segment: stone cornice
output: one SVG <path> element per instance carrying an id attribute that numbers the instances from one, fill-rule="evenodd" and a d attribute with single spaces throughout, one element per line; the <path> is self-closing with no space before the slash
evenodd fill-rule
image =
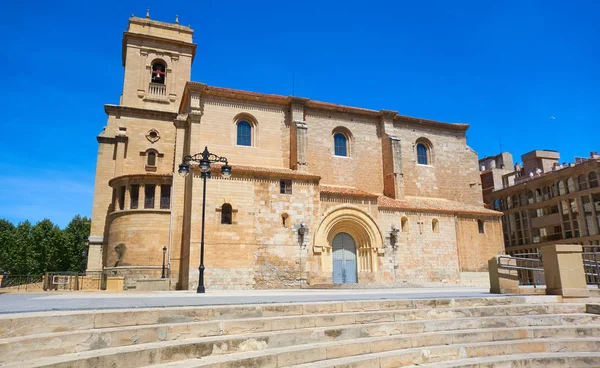
<path id="1" fill-rule="evenodd" d="M 106 114 L 119 117 L 120 116 L 127 116 L 134 117 L 149 118 L 158 120 L 173 121 L 176 119 L 178 114 L 175 112 L 170 112 L 154 110 L 139 108 L 129 107 L 120 105 L 116 105 L 106 104 L 105 109 Z"/>
<path id="2" fill-rule="evenodd" d="M 321 178 L 320 176 L 290 169 L 247 166 L 241 165 L 232 165 L 232 178 L 239 175 L 244 176 L 250 176 L 261 178 L 293 179 L 306 181 L 319 182 Z M 216 171 L 220 176 L 220 171 L 221 165 L 213 165 L 212 168 L 218 170 Z M 193 168 L 197 170 L 197 167 Z"/>
<path id="3" fill-rule="evenodd" d="M 163 182 L 166 184 L 170 183 L 172 179 L 172 173 L 163 174 L 144 173 L 140 174 L 128 174 L 119 176 L 109 180 L 108 185 L 111 186 L 114 184 L 130 182 L 134 181 L 142 183 Z"/>
<path id="4" fill-rule="evenodd" d="M 469 124 L 458 124 L 442 122 L 399 115 L 396 111 L 390 110 L 382 110 L 378 111 L 369 109 L 347 106 L 324 102 L 314 101 L 309 99 L 292 96 L 286 96 L 245 91 L 226 88 L 216 87 L 209 86 L 203 83 L 189 81 L 186 84 L 179 109 L 180 114 L 187 111 L 189 104 L 189 100 L 191 92 L 195 92 L 200 94 L 200 96 L 213 96 L 237 100 L 267 103 L 290 106 L 293 103 L 301 103 L 308 107 L 315 109 L 362 115 L 373 117 L 393 117 L 394 122 L 398 121 L 402 121 L 420 125 L 433 126 L 441 129 L 464 132 L 469 128 Z"/>

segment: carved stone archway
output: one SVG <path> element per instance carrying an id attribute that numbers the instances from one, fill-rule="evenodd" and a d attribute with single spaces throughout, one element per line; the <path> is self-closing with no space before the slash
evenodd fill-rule
<path id="1" fill-rule="evenodd" d="M 315 255 L 320 255 L 322 272 L 327 273 L 332 271 L 332 250 L 333 238 L 340 233 L 348 233 L 354 240 L 356 245 L 357 257 L 357 266 L 359 274 L 362 272 L 376 272 L 378 269 L 378 256 L 384 254 L 382 237 L 381 233 L 376 223 L 371 216 L 358 207 L 347 205 L 341 205 L 333 208 L 326 212 L 316 230 L 313 242 L 313 251 Z"/>

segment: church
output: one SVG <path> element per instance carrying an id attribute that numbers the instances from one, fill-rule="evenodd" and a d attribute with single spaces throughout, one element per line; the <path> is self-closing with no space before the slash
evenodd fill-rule
<path id="1" fill-rule="evenodd" d="M 191 27 L 154 20 L 131 16 L 122 40 L 123 88 L 119 105 L 105 105 L 108 122 L 97 138 L 98 150 L 87 272 L 103 272 L 111 276 L 123 276 L 126 289 L 134 289 L 144 280 L 162 279 L 164 266 L 170 289 L 197 289 L 201 256 L 204 268 L 203 280 L 207 290 L 324 287 L 345 283 L 370 286 L 462 284 L 483 285 L 487 282 L 487 260 L 503 250 L 500 213 L 484 207 L 476 153 L 466 143 L 467 124 L 453 124 L 400 115 L 397 111 L 345 106 L 293 96 L 284 96 L 216 87 L 189 80 L 196 50 Z M 206 149 L 213 164 L 204 166 L 195 161 Z"/>

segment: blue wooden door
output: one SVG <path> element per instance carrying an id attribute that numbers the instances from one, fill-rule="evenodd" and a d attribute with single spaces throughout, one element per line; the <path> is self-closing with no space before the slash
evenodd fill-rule
<path id="1" fill-rule="evenodd" d="M 333 284 L 353 283 L 357 283 L 356 252 L 355 242 L 349 234 L 345 233 L 338 233 L 333 240 Z"/>

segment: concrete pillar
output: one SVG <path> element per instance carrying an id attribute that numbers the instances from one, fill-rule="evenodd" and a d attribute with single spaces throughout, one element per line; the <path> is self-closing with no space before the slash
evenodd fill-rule
<path id="1" fill-rule="evenodd" d="M 594 206 L 593 198 L 592 194 L 588 194 L 589 201 L 592 211 L 592 226 L 590 230 L 590 234 L 595 235 L 596 235 L 600 234 L 600 230 L 598 227 L 598 223 L 597 218 L 598 214 L 596 208 L 595 204 Z M 585 214 L 584 212 L 584 216 L 585 218 Z M 587 219 L 586 222 L 587 224 Z"/>
<path id="2" fill-rule="evenodd" d="M 116 144 L 115 167 L 114 177 L 117 177 L 123 175 L 123 169 L 125 156 L 126 142 L 127 144 L 126 130 L 120 130 L 119 135 L 115 137 Z"/>
<path id="3" fill-rule="evenodd" d="M 94 236 L 90 235 L 88 239 L 89 243 L 88 251 L 86 272 L 95 272 L 103 270 L 103 244 L 104 238 L 99 236 Z"/>
<path id="4" fill-rule="evenodd" d="M 505 269 L 500 267 L 500 257 L 502 257 L 502 265 L 516 266 L 516 259 L 506 258 L 509 256 L 495 256 L 488 261 L 490 288 L 490 293 L 499 294 L 514 294 L 519 293 L 519 286 L 518 273 L 516 269 Z"/>
<path id="5" fill-rule="evenodd" d="M 187 137 L 186 132 L 189 125 L 188 117 L 185 113 L 178 116 L 174 123 L 176 130 L 176 138 L 174 170 L 172 187 L 171 218 L 171 231 L 170 248 L 168 249 L 170 277 L 172 282 L 171 286 L 177 289 L 187 289 L 187 276 L 189 265 L 189 243 L 185 242 L 186 237 L 184 232 L 186 228 L 183 224 L 190 219 L 185 210 L 186 206 L 186 179 L 178 174 L 178 166 L 183 160 L 184 156 L 189 154 L 189 146 L 186 145 Z"/>
<path id="6" fill-rule="evenodd" d="M 131 185 L 129 184 L 128 183 L 125 187 L 124 206 L 124 210 L 129 210 L 131 206 Z"/>
<path id="7" fill-rule="evenodd" d="M 582 246 L 575 244 L 553 244 L 541 248 L 546 282 L 546 294 L 551 295 L 561 295 L 564 297 L 588 297 L 589 293 L 584 272 L 582 254 Z"/>

